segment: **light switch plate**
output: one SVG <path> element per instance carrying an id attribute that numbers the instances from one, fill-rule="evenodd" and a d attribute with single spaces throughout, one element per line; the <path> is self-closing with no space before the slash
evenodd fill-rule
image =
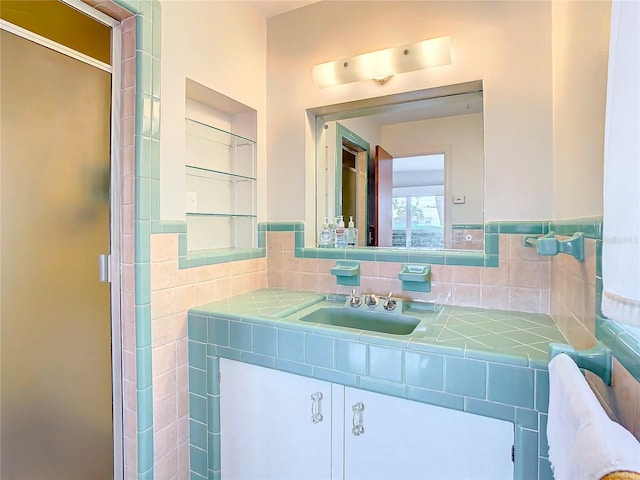
<path id="1" fill-rule="evenodd" d="M 453 198 L 453 203 L 456 204 L 465 204 L 466 202 L 466 196 L 464 195 L 454 195 Z"/>

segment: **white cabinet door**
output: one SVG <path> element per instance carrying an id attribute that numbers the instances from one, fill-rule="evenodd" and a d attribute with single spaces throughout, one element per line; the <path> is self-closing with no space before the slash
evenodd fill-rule
<path id="1" fill-rule="evenodd" d="M 362 479 L 370 480 L 381 479 L 403 480 L 408 479 L 433 479 L 488 480 L 513 479 L 513 464 L 511 458 L 511 450 L 513 443 L 513 427 L 512 423 L 397 398 L 345 387 L 345 427 L 344 476 L 345 480 Z M 363 426 L 363 433 L 354 436 L 352 429 L 359 425 Z M 353 406 L 358 404 L 364 408 L 359 413 L 353 411 Z"/>
<path id="2" fill-rule="evenodd" d="M 329 479 L 331 475 L 331 401 L 332 387 L 330 383 L 239 362 L 220 359 L 221 378 L 220 389 L 221 419 L 221 473 L 223 479 L 263 480 L 270 479 L 284 480 Z M 322 414 L 322 420 L 314 422 L 312 418 L 313 413 Z M 312 394 L 319 398 L 319 394 L 323 397 L 314 403 Z"/>

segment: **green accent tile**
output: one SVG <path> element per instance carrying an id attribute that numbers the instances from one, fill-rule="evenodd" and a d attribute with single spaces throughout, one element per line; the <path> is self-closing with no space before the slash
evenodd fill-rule
<path id="1" fill-rule="evenodd" d="M 207 394 L 212 395 L 220 395 L 220 387 L 218 378 L 218 374 L 220 370 L 219 365 L 219 357 L 207 356 Z"/>
<path id="2" fill-rule="evenodd" d="M 138 431 L 143 431 L 153 427 L 153 390 L 151 386 L 137 391 L 137 404 L 142 407 L 138 409 L 137 420 L 137 427 Z"/>
<path id="3" fill-rule="evenodd" d="M 135 175 L 141 177 L 150 178 L 151 166 L 151 138 L 140 137 L 135 143 L 135 154 L 136 158 L 135 167 Z"/>
<path id="4" fill-rule="evenodd" d="M 189 412 L 190 418 L 198 421 L 201 423 L 207 423 L 207 416 L 206 397 L 205 397 L 191 393 L 189 393 Z"/>
<path id="5" fill-rule="evenodd" d="M 317 254 L 317 258 L 330 259 L 346 259 L 346 249 L 323 248 L 315 249 Z"/>
<path id="6" fill-rule="evenodd" d="M 150 95 L 140 93 L 136 95 L 135 116 L 135 141 L 138 141 L 139 137 L 150 137 L 152 112 L 151 99 Z"/>
<path id="7" fill-rule="evenodd" d="M 444 386 L 444 363 L 442 355 L 425 354 L 414 352 L 407 352 L 405 355 L 405 380 L 407 384 L 427 388 L 433 390 L 443 390 Z"/>
<path id="8" fill-rule="evenodd" d="M 357 387 L 357 375 L 347 373 L 335 370 L 318 367 L 313 367 L 313 377 L 324 381 L 341 384 L 346 386 Z"/>
<path id="9" fill-rule="evenodd" d="M 140 3 L 140 14 L 146 18 L 150 20 L 154 17 L 152 17 L 153 10 L 152 3 L 156 3 L 148 0 L 141 0 Z"/>
<path id="10" fill-rule="evenodd" d="M 539 427 L 540 425 L 539 434 L 539 453 L 540 457 L 548 458 L 548 452 L 549 450 L 547 433 L 548 417 L 546 414 L 539 414 Z"/>
<path id="11" fill-rule="evenodd" d="M 221 471 L 221 463 L 220 465 L 221 457 L 220 453 L 221 451 L 221 435 L 209 435 L 209 451 L 215 454 L 211 465 L 214 470 Z"/>
<path id="12" fill-rule="evenodd" d="M 376 250 L 376 261 L 395 262 L 409 262 L 409 253 L 396 250 L 385 251 L 381 250 Z"/>
<path id="13" fill-rule="evenodd" d="M 500 223 L 498 222 L 489 222 L 485 223 L 485 233 L 499 233 Z"/>
<path id="14" fill-rule="evenodd" d="M 525 367 L 527 367 L 529 362 L 527 358 L 520 355 L 509 354 L 498 351 L 493 352 L 491 351 L 485 351 L 466 349 L 464 356 L 467 358 L 478 360 L 484 360 L 490 362 L 503 363 Z M 491 344 L 495 349 L 497 344 L 501 343 L 499 340 Z M 499 336 L 494 334 L 492 340 L 495 340 L 501 338 Z"/>
<path id="15" fill-rule="evenodd" d="M 241 351 L 221 346 L 216 346 L 215 355 L 232 360 L 236 360 L 241 361 Z"/>
<path id="16" fill-rule="evenodd" d="M 197 474 L 202 476 L 203 478 L 207 478 L 207 454 L 206 450 L 202 450 L 192 445 L 191 444 L 189 452 L 190 456 L 189 458 L 191 471 Z"/>
<path id="17" fill-rule="evenodd" d="M 457 348 L 453 348 L 436 343 L 432 340 L 428 339 L 412 338 L 408 345 L 408 349 L 413 350 L 417 350 L 425 352 L 440 354 L 454 357 L 457 356 L 461 357 L 464 356 L 464 351 Z"/>
<path id="18" fill-rule="evenodd" d="M 318 258 L 318 253 L 319 249 L 317 248 L 303 248 L 301 254 L 302 252 L 301 258 Z M 298 252 L 297 254 L 298 249 L 296 249 L 296 256 L 298 256 Z"/>
<path id="19" fill-rule="evenodd" d="M 189 438 L 190 444 L 203 450 L 207 450 L 207 429 L 206 424 L 202 423 L 196 421 L 191 419 L 189 422 Z"/>
<path id="20" fill-rule="evenodd" d="M 148 223 L 150 223 L 150 232 L 152 235 L 155 234 L 160 234 L 165 233 L 163 230 L 163 222 L 156 220 L 152 220 Z"/>
<path id="21" fill-rule="evenodd" d="M 207 411 L 208 419 L 207 432 L 211 434 L 220 434 L 220 396 L 208 395 L 207 398 Z"/>
<path id="22" fill-rule="evenodd" d="M 296 331 L 283 329 L 278 329 L 278 356 L 283 359 L 303 363 L 305 359 L 304 352 L 304 333 Z"/>
<path id="23" fill-rule="evenodd" d="M 161 59 L 162 21 L 162 4 L 158 1 L 152 1 L 152 39 L 153 43 L 152 48 L 152 54 L 154 58 L 159 61 Z M 154 83 L 160 84 L 160 76 L 154 76 Z M 160 96 L 160 92 L 156 96 Z"/>
<path id="24" fill-rule="evenodd" d="M 296 230 L 295 223 L 291 222 L 269 222 L 267 227 L 268 231 L 277 232 L 287 232 Z"/>
<path id="25" fill-rule="evenodd" d="M 478 398 L 486 399 L 486 376 L 487 364 L 484 362 L 459 358 L 449 357 L 445 357 L 445 392 L 460 395 Z"/>
<path id="26" fill-rule="evenodd" d="M 464 411 L 464 397 L 441 392 L 437 391 L 427 390 L 420 388 L 409 386 L 407 389 L 408 394 L 407 398 L 417 401 L 433 405 L 460 411 Z"/>
<path id="27" fill-rule="evenodd" d="M 537 431 L 538 429 L 538 412 L 535 410 L 519 408 L 516 408 L 516 416 L 515 420 L 516 424 L 521 426 L 525 428 Z"/>
<path id="28" fill-rule="evenodd" d="M 418 263 L 429 264 L 444 265 L 445 261 L 445 252 L 429 252 L 431 251 L 417 252 L 413 250 L 409 252 L 409 263 Z"/>
<path id="29" fill-rule="evenodd" d="M 376 378 L 401 383 L 403 380 L 403 351 L 398 349 L 394 349 L 376 346 L 369 346 L 369 375 Z"/>
<path id="30" fill-rule="evenodd" d="M 253 352 L 259 354 L 271 356 L 275 357 L 277 354 L 277 341 L 276 330 L 277 329 L 258 325 L 253 326 Z"/>
<path id="31" fill-rule="evenodd" d="M 202 396 L 206 396 L 207 392 L 207 381 L 206 370 L 203 370 L 192 367 L 189 367 L 189 391 Z"/>
<path id="32" fill-rule="evenodd" d="M 149 428 L 138 432 L 137 441 L 138 439 L 138 472 L 143 473 L 149 471 L 153 472 L 153 446 L 154 442 L 153 433 L 153 428 Z"/>
<path id="33" fill-rule="evenodd" d="M 305 238 L 304 231 L 295 231 L 294 236 L 294 244 L 296 248 L 303 248 L 305 243 Z"/>
<path id="34" fill-rule="evenodd" d="M 499 234 L 486 234 L 484 239 L 485 245 L 485 255 L 498 255 L 499 251 Z"/>
<path id="35" fill-rule="evenodd" d="M 538 411 L 546 413 L 548 411 L 549 397 L 549 376 L 547 370 L 535 370 L 535 398 L 536 403 L 535 407 Z"/>
<path id="36" fill-rule="evenodd" d="M 307 364 L 301 363 L 293 362 L 279 358 L 276 358 L 276 367 L 280 370 L 286 372 L 309 377 L 313 377 L 313 368 Z"/>
<path id="37" fill-rule="evenodd" d="M 136 266 L 150 261 L 150 222 L 147 220 L 141 220 L 139 219 L 134 222 L 135 230 L 135 244 L 134 251 Z M 147 279 L 139 279 L 143 281 L 147 280 L 147 283 L 138 283 L 138 279 L 136 277 L 136 287 L 150 285 L 150 277 Z M 144 302 L 136 302 L 137 305 Z"/>
<path id="38" fill-rule="evenodd" d="M 549 460 L 545 458 L 539 458 L 538 475 L 538 480 L 554 480 L 553 474 Z"/>
<path id="39" fill-rule="evenodd" d="M 630 333 L 624 332 L 618 335 L 615 342 L 612 347 L 613 354 L 616 358 L 629 372 L 636 380 L 640 382 L 640 340 L 634 337 Z"/>
<path id="40" fill-rule="evenodd" d="M 294 230 L 297 231 L 304 231 L 304 223 L 302 222 L 293 222 Z"/>
<path id="41" fill-rule="evenodd" d="M 481 415 L 487 417 L 511 422 L 515 422 L 515 409 L 513 406 L 470 398 L 466 398 L 465 401 L 465 412 Z"/>
<path id="42" fill-rule="evenodd" d="M 114 0 L 117 4 L 125 8 L 131 12 L 135 14 L 139 13 L 140 11 L 140 5 L 141 1 L 139 0 Z"/>
<path id="43" fill-rule="evenodd" d="M 484 229 L 484 225 L 482 224 L 452 224 L 451 226 L 452 230 L 482 230 Z"/>
<path id="44" fill-rule="evenodd" d="M 187 327 L 188 339 L 199 342 L 207 342 L 207 316 L 190 313 L 189 312 L 187 322 Z"/>
<path id="45" fill-rule="evenodd" d="M 149 179 L 150 189 L 150 215 L 152 220 L 158 220 L 160 217 L 160 199 L 159 193 L 160 187 L 159 180 Z"/>
<path id="46" fill-rule="evenodd" d="M 514 478 L 523 479 L 538 479 L 538 436 L 536 432 L 516 426 L 515 445 L 515 461 Z"/>
<path id="47" fill-rule="evenodd" d="M 371 249 L 357 248 L 348 248 L 345 253 L 346 253 L 346 258 L 352 260 L 375 261 L 376 257 L 376 251 Z"/>
<path id="48" fill-rule="evenodd" d="M 229 322 L 230 330 L 229 328 L 230 348 L 247 351 L 252 351 L 252 329 L 251 325 L 234 321 Z"/>
<path id="49" fill-rule="evenodd" d="M 203 343 L 190 340 L 188 342 L 188 359 L 189 365 L 198 368 L 202 369 L 206 369 L 207 345 Z"/>
<path id="50" fill-rule="evenodd" d="M 545 222 L 538 221 L 540 222 L 499 222 L 499 233 L 504 234 L 542 234 L 547 233 L 548 229 Z"/>
<path id="51" fill-rule="evenodd" d="M 148 305 L 141 306 L 137 305 L 134 307 L 135 311 L 135 325 L 136 347 L 138 348 L 150 346 L 152 341 L 151 332 L 151 313 Z"/>
<path id="52" fill-rule="evenodd" d="M 530 408 L 534 408 L 534 372 L 532 369 L 498 364 L 488 363 L 488 400 L 521 407 Z"/>
<path id="53" fill-rule="evenodd" d="M 240 359 L 245 362 L 264 367 L 269 368 L 274 368 L 276 364 L 275 358 L 271 356 L 261 355 L 245 351 L 240 351 Z"/>
<path id="54" fill-rule="evenodd" d="M 138 391 L 152 387 L 152 350 L 150 345 L 136 349 L 136 363 L 137 385 Z"/>
<path id="55" fill-rule="evenodd" d="M 136 190 L 138 193 L 135 200 L 135 204 L 136 220 L 151 220 L 151 181 L 147 178 L 136 178 L 134 182 Z"/>
<path id="56" fill-rule="evenodd" d="M 306 335 L 305 340 L 305 355 L 306 363 L 317 366 L 329 368 L 334 368 L 334 339 L 328 336 L 314 335 Z"/>
<path id="57" fill-rule="evenodd" d="M 447 252 L 445 255 L 445 265 L 473 266 L 484 266 L 485 259 L 483 254 L 479 253 L 469 253 Z"/>
<path id="58" fill-rule="evenodd" d="M 151 123 L 151 137 L 159 142 L 160 139 L 160 129 L 161 119 L 160 115 L 161 111 L 161 101 L 157 98 L 152 98 L 152 105 L 151 110 L 152 114 Z"/>
<path id="59" fill-rule="evenodd" d="M 148 16 L 140 15 L 136 16 L 136 58 L 142 54 L 147 55 L 150 60 L 153 47 L 153 25 L 151 11 Z M 152 93 L 150 88 L 147 90 L 136 90 L 143 93 Z M 151 84 L 151 77 L 149 74 L 149 88 Z M 136 82 L 137 83 L 139 77 L 137 77 Z M 150 69 L 148 73 L 152 73 Z"/>
<path id="60" fill-rule="evenodd" d="M 335 356 L 336 368 L 343 371 L 363 375 L 367 375 L 367 346 L 366 344 L 337 339 L 335 343 Z"/>
<path id="61" fill-rule="evenodd" d="M 190 471 L 190 475 L 189 479 L 192 480 L 211 480 L 209 479 L 211 478 L 206 475 L 200 475 L 199 473 L 192 471 Z"/>
<path id="62" fill-rule="evenodd" d="M 258 241 L 257 239 L 258 244 L 258 248 L 266 248 L 266 231 L 259 230 L 258 233 Z"/>
<path id="63" fill-rule="evenodd" d="M 137 480 L 153 480 L 154 476 L 154 472 L 153 468 L 150 468 L 150 469 L 144 472 L 138 472 Z"/>
<path id="64" fill-rule="evenodd" d="M 485 257 L 485 261 L 484 266 L 486 267 L 497 268 L 499 265 L 499 256 L 497 255 L 488 255 L 486 256 Z"/>
<path id="65" fill-rule="evenodd" d="M 407 387 L 401 384 L 383 381 L 369 377 L 363 377 L 365 376 L 359 378 L 359 388 L 370 391 L 382 394 L 389 395 L 401 398 L 407 398 Z"/>

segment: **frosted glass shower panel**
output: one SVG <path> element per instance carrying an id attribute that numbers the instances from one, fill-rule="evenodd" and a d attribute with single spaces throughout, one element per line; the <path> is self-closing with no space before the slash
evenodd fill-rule
<path id="1" fill-rule="evenodd" d="M 256 239 L 256 206 L 255 141 L 186 118 L 186 188 L 187 244 L 188 251 L 236 248 L 254 248 Z"/>

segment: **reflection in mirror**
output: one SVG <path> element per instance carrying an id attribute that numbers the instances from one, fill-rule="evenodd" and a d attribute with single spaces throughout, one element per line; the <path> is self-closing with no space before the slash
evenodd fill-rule
<path id="1" fill-rule="evenodd" d="M 326 218 L 331 225 L 341 216 L 346 224 L 352 216 L 359 231 L 358 246 L 441 249 L 484 249 L 483 181 L 483 98 L 481 81 L 469 83 L 330 106 L 312 110 L 316 114 L 317 162 L 316 177 L 317 225 L 322 225 Z"/>

